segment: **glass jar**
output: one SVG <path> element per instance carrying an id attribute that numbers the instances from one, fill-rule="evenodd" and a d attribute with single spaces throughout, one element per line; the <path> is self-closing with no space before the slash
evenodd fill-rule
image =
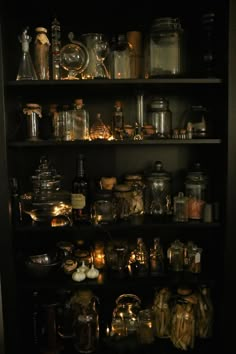
<path id="1" fill-rule="evenodd" d="M 184 244 L 178 240 L 175 240 L 170 246 L 167 251 L 167 258 L 169 262 L 169 269 L 172 271 L 183 271 L 184 263 Z"/>
<path id="2" fill-rule="evenodd" d="M 186 177 L 185 184 L 185 193 L 188 198 L 188 218 L 194 220 L 202 220 L 204 207 L 206 200 L 206 196 L 208 180 L 207 176 L 201 168 L 201 166 L 198 162 L 194 164 L 192 169 L 188 173 Z"/>
<path id="3" fill-rule="evenodd" d="M 116 201 L 117 218 L 126 220 L 124 219 L 130 218 L 128 217 L 133 214 L 131 212 L 132 208 L 132 192 L 131 187 L 126 184 L 116 184 L 114 188 L 114 194 Z"/>
<path id="4" fill-rule="evenodd" d="M 145 47 L 145 77 L 147 78 L 152 77 L 174 75 L 179 75 L 183 73 L 183 30 L 181 26 L 180 20 L 178 18 L 164 17 L 162 18 L 158 18 L 154 20 L 151 27 L 150 34 L 146 40 Z"/>
<path id="5" fill-rule="evenodd" d="M 97 347 L 98 343 L 99 333 L 99 318 L 97 310 L 97 299 L 91 291 L 86 289 L 77 291 L 71 300 L 72 308 L 74 315 L 74 327 L 73 325 L 74 333 L 74 346 L 76 350 L 80 353 L 91 353 L 95 351 Z"/>
<path id="6" fill-rule="evenodd" d="M 152 310 L 150 309 L 144 309 L 139 311 L 138 316 L 138 317 L 137 337 L 140 344 L 149 344 L 153 343 L 155 339 L 154 336 L 154 315 Z"/>
<path id="7" fill-rule="evenodd" d="M 191 288 L 177 288 L 177 295 L 172 309 L 171 324 L 170 339 L 172 343 L 177 349 L 185 350 L 193 349 L 195 344 L 196 328 L 196 311 L 197 299 L 196 295 L 192 292 Z"/>
<path id="8" fill-rule="evenodd" d="M 164 288 L 158 289 L 155 294 L 153 307 L 155 328 L 155 333 L 158 338 L 168 338 L 170 335 L 171 313 L 170 301 L 171 299 L 171 292 L 169 288 L 165 287 Z"/>
<path id="9" fill-rule="evenodd" d="M 115 221 L 116 217 L 116 206 L 115 199 L 114 199 L 112 191 L 106 190 L 101 190 L 96 193 L 94 201 L 92 205 L 91 214 L 91 218 L 94 224 L 106 224 Z"/>
<path id="10" fill-rule="evenodd" d="M 49 54 L 50 44 L 49 40 L 47 36 L 47 29 L 43 27 L 36 27 L 35 30 L 36 34 L 34 46 L 34 61 L 35 69 L 37 76 L 39 80 L 49 80 Z"/>
<path id="11" fill-rule="evenodd" d="M 144 202 L 145 209 L 145 213 L 150 215 L 157 216 L 164 216 L 170 214 L 171 210 L 171 174 L 163 169 L 163 165 L 161 161 L 156 161 L 153 169 L 150 174 L 146 175 L 146 184 Z"/>
<path id="12" fill-rule="evenodd" d="M 27 134 L 26 132 L 27 140 L 32 141 L 36 141 L 40 140 L 39 137 L 39 121 L 41 117 L 42 119 L 42 112 L 41 107 L 39 104 L 33 103 L 27 103 L 23 110 L 23 112 L 26 118 L 26 126 Z"/>
<path id="13" fill-rule="evenodd" d="M 169 138 L 171 137 L 172 129 L 172 113 L 169 108 L 169 101 L 162 97 L 156 97 L 154 98 L 153 98 L 148 108 L 147 118 L 148 122 L 152 127 L 154 127 L 155 131 L 154 135 L 151 137 L 162 138 Z"/>
<path id="14" fill-rule="evenodd" d="M 144 188 L 144 184 L 143 180 L 142 175 L 136 174 L 127 174 L 124 179 L 124 183 L 131 187 L 132 193 L 132 199 L 131 212 L 130 210 L 131 215 L 142 215 L 144 212 L 144 200 L 143 196 Z"/>

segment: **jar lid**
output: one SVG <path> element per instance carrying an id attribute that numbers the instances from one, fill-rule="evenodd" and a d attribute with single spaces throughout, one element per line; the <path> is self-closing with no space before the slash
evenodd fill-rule
<path id="1" fill-rule="evenodd" d="M 119 184 L 115 186 L 115 191 L 126 192 L 132 191 L 131 190 L 131 189 L 128 185 L 124 184 Z"/>
<path id="2" fill-rule="evenodd" d="M 161 161 L 156 161 L 154 165 L 154 167 L 150 174 L 146 177 L 149 178 L 156 178 L 160 177 L 160 178 L 169 180 L 171 176 L 169 175 L 171 174 L 163 169 L 163 165 Z"/>
<path id="3" fill-rule="evenodd" d="M 141 181 L 142 179 L 142 175 L 138 174 L 127 174 L 129 175 L 125 175 L 125 180 L 128 181 L 137 181 L 135 180 Z"/>
<path id="4" fill-rule="evenodd" d="M 205 181 L 207 180 L 207 176 L 204 171 L 203 171 L 199 162 L 195 162 L 191 170 L 188 173 L 186 179 L 188 179 L 192 181 Z"/>
<path id="5" fill-rule="evenodd" d="M 108 200 L 106 199 L 110 200 L 111 199 L 113 194 L 112 191 L 113 190 L 98 190 L 95 194 L 95 200 Z"/>
<path id="6" fill-rule="evenodd" d="M 40 32 L 47 33 L 47 29 L 43 27 L 36 27 L 35 30 L 36 32 Z"/>

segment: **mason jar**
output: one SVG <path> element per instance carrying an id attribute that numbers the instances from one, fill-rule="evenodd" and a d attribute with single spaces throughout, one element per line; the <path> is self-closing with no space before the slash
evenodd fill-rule
<path id="1" fill-rule="evenodd" d="M 145 78 L 150 78 L 160 76 L 166 76 L 179 75 L 183 73 L 183 30 L 179 18 L 163 17 L 161 18 L 156 18 L 153 22 L 150 31 L 149 35 L 146 40 L 145 47 Z"/>
<path id="2" fill-rule="evenodd" d="M 172 113 L 170 109 L 169 108 L 169 101 L 163 97 L 154 97 L 151 102 L 148 106 L 147 118 L 148 124 L 149 124 L 154 127 L 155 131 L 154 135 L 155 134 L 157 138 L 169 138 L 171 137 L 172 129 Z"/>

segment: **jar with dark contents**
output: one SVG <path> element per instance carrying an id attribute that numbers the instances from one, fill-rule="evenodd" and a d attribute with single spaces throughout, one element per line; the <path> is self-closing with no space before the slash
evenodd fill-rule
<path id="1" fill-rule="evenodd" d="M 131 196 L 132 194 L 131 203 L 131 207 L 130 214 L 133 215 L 142 215 L 144 212 L 144 200 L 143 196 L 144 188 L 144 184 L 143 180 L 142 175 L 138 174 L 129 174 L 125 175 L 124 183 L 130 187 L 131 187 Z"/>
<path id="2" fill-rule="evenodd" d="M 132 213 L 131 214 L 132 206 L 132 191 L 131 187 L 126 184 L 117 184 L 114 189 L 114 194 L 116 202 L 116 209 L 117 219 L 126 220 L 127 220 Z"/>

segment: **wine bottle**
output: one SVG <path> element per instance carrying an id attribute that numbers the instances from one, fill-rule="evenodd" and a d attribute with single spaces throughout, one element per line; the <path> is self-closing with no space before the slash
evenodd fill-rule
<path id="1" fill-rule="evenodd" d="M 76 167 L 76 174 L 72 182 L 71 205 L 72 203 L 72 220 L 74 224 L 85 223 L 89 222 L 90 218 L 89 207 L 89 185 L 88 180 L 85 174 L 84 161 L 84 155 L 80 154 L 77 158 Z"/>

